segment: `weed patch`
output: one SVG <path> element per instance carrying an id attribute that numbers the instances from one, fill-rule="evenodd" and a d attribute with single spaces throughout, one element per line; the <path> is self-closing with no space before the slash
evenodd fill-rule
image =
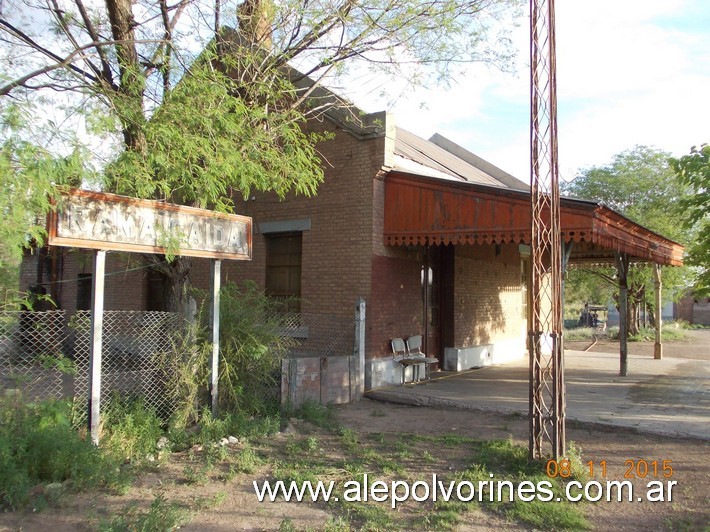
<path id="1" fill-rule="evenodd" d="M 142 398 L 134 397 L 121 397 L 117 395 L 111 398 L 103 412 L 102 423 L 103 431 L 101 443 L 103 449 L 115 455 L 119 461 L 135 463 L 152 458 L 157 450 L 157 442 L 163 434 L 162 421 L 157 415 L 154 409 L 146 406 Z"/>
<path id="2" fill-rule="evenodd" d="M 543 529 L 584 529 L 587 525 L 582 513 L 582 505 L 542 502 L 532 503 L 516 500 L 499 503 L 490 494 L 491 488 L 486 487 L 481 502 L 477 497 L 469 503 L 453 491 L 448 501 L 431 497 L 416 501 L 412 499 L 398 503 L 396 509 L 391 508 L 391 499 L 381 502 L 353 495 L 351 480 L 362 484 L 380 481 L 390 486 L 394 480 L 407 482 L 410 486 L 417 482 L 431 482 L 433 473 L 446 487 L 451 482 L 467 481 L 478 487 L 480 482 L 487 485 L 491 480 L 508 482 L 512 490 L 522 481 L 551 481 L 555 495 L 563 493 L 563 484 L 546 476 L 543 463 L 529 463 L 527 449 L 508 440 L 482 441 L 452 433 L 439 436 L 379 433 L 361 435 L 351 429 L 341 429 L 305 434 L 291 434 L 289 438 L 271 442 L 265 452 L 281 456 L 272 469 L 273 480 L 282 480 L 287 486 L 292 480 L 300 485 L 305 481 L 313 483 L 335 481 L 333 497 L 327 504 L 328 509 L 336 513 L 336 520 L 329 525 L 333 530 L 451 529 L 461 522 L 462 515 L 475 509 L 491 512 L 509 520 L 531 527 Z M 349 496 L 344 498 L 346 488 Z"/>
<path id="3" fill-rule="evenodd" d="M 76 491 L 102 486 L 119 489 L 129 481 L 113 456 L 99 449 L 77 432 L 71 424 L 72 405 L 67 401 L 46 401 L 36 404 L 26 404 L 19 395 L 9 399 L 3 398 L 0 402 L 0 506 L 13 509 L 24 507 L 31 502 L 30 489 L 38 485 L 61 485 L 61 489 L 55 489 L 53 493 L 58 493 L 69 487 Z"/>
<path id="4" fill-rule="evenodd" d="M 99 531 L 104 532 L 116 532 L 130 530 L 145 532 L 158 532 L 175 530 L 189 521 L 190 515 L 189 511 L 176 503 L 168 501 L 160 494 L 154 500 L 148 510 L 142 511 L 134 505 L 128 506 L 121 513 L 99 523 Z"/>

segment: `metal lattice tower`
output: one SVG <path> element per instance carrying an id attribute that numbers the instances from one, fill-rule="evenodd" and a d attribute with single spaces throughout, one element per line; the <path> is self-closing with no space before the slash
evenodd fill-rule
<path id="1" fill-rule="evenodd" d="M 562 326 L 562 241 L 561 237 L 557 133 L 556 66 L 554 15 L 554 0 L 531 0 L 530 10 L 531 116 L 531 187 L 532 233 L 531 243 L 532 301 L 531 325 L 529 335 L 530 363 L 530 459 L 540 459 L 550 454 L 555 460 L 565 454 L 565 399 Z"/>

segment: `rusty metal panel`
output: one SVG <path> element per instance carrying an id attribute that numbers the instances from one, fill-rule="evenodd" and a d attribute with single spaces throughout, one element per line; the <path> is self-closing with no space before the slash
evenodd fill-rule
<path id="1" fill-rule="evenodd" d="M 447 244 L 521 242 L 529 241 L 529 202 L 524 195 L 505 197 L 492 192 L 488 193 L 465 187 L 457 187 L 455 183 L 438 182 L 431 180 L 422 180 L 410 177 L 388 176 L 385 187 L 385 217 L 384 224 L 385 242 L 390 245 L 402 245 L 443 243 Z"/>
<path id="2" fill-rule="evenodd" d="M 599 207 L 595 212 L 592 242 L 612 252 L 616 251 L 628 254 L 635 260 L 651 262 L 664 265 L 679 266 L 683 265 L 683 246 L 636 224 L 630 220 L 605 207 Z"/>
<path id="3" fill-rule="evenodd" d="M 386 245 L 466 244 L 519 243 L 529 244 L 531 240 L 531 214 L 530 195 L 526 192 L 478 186 L 468 183 L 451 182 L 423 177 L 392 173 L 385 180 L 385 204 L 384 237 Z M 609 209 L 594 203 L 562 199 L 560 210 L 561 237 L 564 242 L 596 244 L 595 256 L 597 260 L 614 261 L 614 251 L 623 251 L 638 260 L 676 266 L 682 264 L 683 247 L 638 225 Z M 576 260 L 574 251 L 571 260 Z"/>

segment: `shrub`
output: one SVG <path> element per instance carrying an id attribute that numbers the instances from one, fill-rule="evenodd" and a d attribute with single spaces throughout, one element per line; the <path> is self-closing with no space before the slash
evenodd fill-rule
<path id="1" fill-rule="evenodd" d="M 270 299 L 252 283 L 246 283 L 242 289 L 232 282 L 222 288 L 220 314 L 219 393 L 219 411 L 229 413 L 237 412 L 249 416 L 275 416 L 280 412 L 281 361 L 288 348 L 289 340 L 282 335 L 285 322 L 283 315 L 279 313 L 275 302 Z M 168 378 L 167 391 L 170 403 L 174 409 L 170 424 L 176 433 L 188 426 L 203 422 L 202 409 L 209 404 L 208 387 L 211 368 L 211 342 L 207 323 L 195 326 L 182 336 L 173 338 L 171 349 L 160 357 L 160 364 Z"/>
<path id="2" fill-rule="evenodd" d="M 566 329 L 564 332 L 564 339 L 567 341 L 593 341 L 595 331 L 591 328 L 575 328 L 573 329 Z"/>
<path id="3" fill-rule="evenodd" d="M 81 436 L 71 425 L 71 403 L 67 401 L 48 400 L 32 405 L 25 404 L 20 396 L 0 399 L 0 506 L 11 508 L 21 508 L 30 502 L 30 489 L 39 484 L 60 483 L 71 479 L 73 489 L 81 490 L 97 486 L 114 486 L 124 481 L 117 473 L 116 463 L 105 453 Z"/>
<path id="4" fill-rule="evenodd" d="M 285 314 L 278 312 L 283 305 L 272 300 L 252 283 L 247 283 L 242 290 L 235 283 L 228 283 L 221 294 L 220 363 L 220 408 L 239 411 L 255 415 L 273 415 L 280 411 L 281 361 L 287 351 L 290 340 L 282 335 L 285 325 Z"/>
<path id="5" fill-rule="evenodd" d="M 114 455 L 116 459 L 125 463 L 132 462 L 139 462 L 156 453 L 158 440 L 163 434 L 163 422 L 157 415 L 154 409 L 146 406 L 143 399 L 139 397 L 122 397 L 115 394 L 108 403 L 102 417 L 102 447 L 108 452 Z"/>

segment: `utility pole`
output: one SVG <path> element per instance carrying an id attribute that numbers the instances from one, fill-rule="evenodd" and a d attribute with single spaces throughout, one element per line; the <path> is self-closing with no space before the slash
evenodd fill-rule
<path id="1" fill-rule="evenodd" d="M 529 416 L 530 426 L 529 456 L 531 460 L 551 455 L 555 459 L 565 455 L 565 393 L 563 347 L 562 272 L 562 240 L 561 236 L 557 130 L 555 23 L 554 0 L 531 0 L 530 9 L 531 118 L 531 183 L 532 235 L 531 239 L 532 309 L 529 334 L 530 378 Z"/>

